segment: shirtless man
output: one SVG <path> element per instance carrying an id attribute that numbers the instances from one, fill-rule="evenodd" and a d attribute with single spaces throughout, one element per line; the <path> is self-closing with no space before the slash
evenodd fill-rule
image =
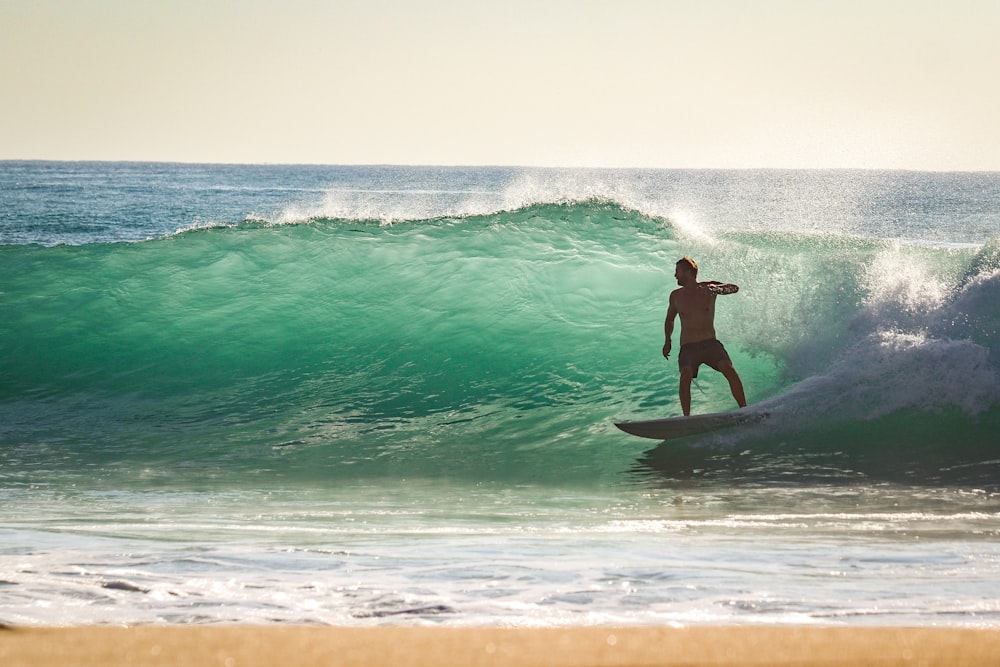
<path id="1" fill-rule="evenodd" d="M 664 357 L 669 358 L 675 318 L 679 314 L 681 320 L 680 351 L 678 358 L 680 373 L 679 393 L 683 414 L 689 417 L 691 406 L 691 380 L 697 377 L 699 366 L 704 363 L 722 373 L 728 381 L 734 398 L 740 407 L 746 407 L 746 402 L 742 382 L 722 344 L 716 338 L 714 326 L 716 296 L 737 293 L 738 285 L 713 281 L 697 282 L 697 265 L 693 259 L 685 257 L 676 263 L 675 277 L 680 287 L 671 293 L 665 323 L 665 344 L 662 349 Z"/>

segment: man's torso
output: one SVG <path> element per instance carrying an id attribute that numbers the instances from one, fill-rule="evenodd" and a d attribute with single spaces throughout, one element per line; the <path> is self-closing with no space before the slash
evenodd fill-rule
<path id="1" fill-rule="evenodd" d="M 681 323 L 680 345 L 715 339 L 714 320 L 716 296 L 705 290 L 694 287 L 685 287 L 674 290 L 671 295 L 671 300 L 680 317 Z"/>

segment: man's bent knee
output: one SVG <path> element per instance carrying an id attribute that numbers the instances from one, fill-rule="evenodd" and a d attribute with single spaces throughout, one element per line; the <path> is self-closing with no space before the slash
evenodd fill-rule
<path id="1" fill-rule="evenodd" d="M 719 363 L 718 370 L 727 377 L 734 376 L 738 376 L 738 374 L 730 360 L 724 360 Z"/>

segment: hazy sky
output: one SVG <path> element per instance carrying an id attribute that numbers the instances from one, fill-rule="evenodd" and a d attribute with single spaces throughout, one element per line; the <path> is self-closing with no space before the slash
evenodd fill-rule
<path id="1" fill-rule="evenodd" d="M 363 163 L 647 167 L 846 167 L 1000 171 L 1000 3 L 996 0 L 444 0 L 434 1 L 326 0 L 0 0 L 0 159 L 72 159 L 355 164 Z"/>

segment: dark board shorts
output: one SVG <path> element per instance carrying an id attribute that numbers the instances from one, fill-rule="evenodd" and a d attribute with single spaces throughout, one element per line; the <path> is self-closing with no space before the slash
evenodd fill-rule
<path id="1" fill-rule="evenodd" d="M 720 372 L 720 362 L 731 360 L 722 343 L 716 339 L 710 339 L 693 343 L 682 345 L 678 357 L 678 364 L 680 369 L 687 367 L 692 368 L 694 378 L 698 377 L 699 365 L 705 364 Z"/>

